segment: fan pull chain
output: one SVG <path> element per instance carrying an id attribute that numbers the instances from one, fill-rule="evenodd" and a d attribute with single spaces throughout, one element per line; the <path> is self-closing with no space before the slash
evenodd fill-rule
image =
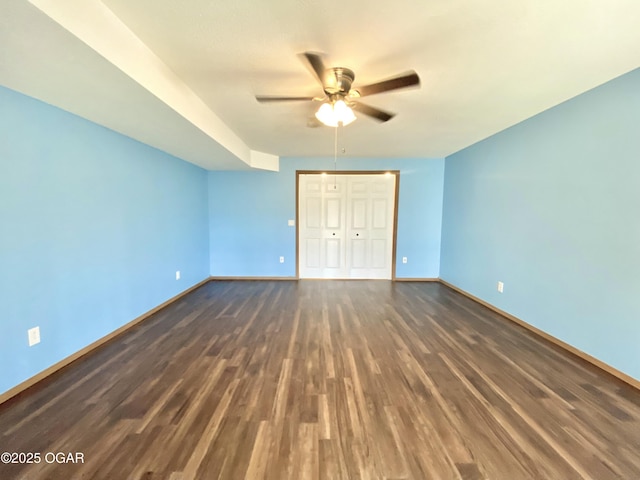
<path id="1" fill-rule="evenodd" d="M 335 127 L 334 140 L 334 190 L 337 190 L 337 154 L 338 136 L 338 132 L 339 124 Z"/>

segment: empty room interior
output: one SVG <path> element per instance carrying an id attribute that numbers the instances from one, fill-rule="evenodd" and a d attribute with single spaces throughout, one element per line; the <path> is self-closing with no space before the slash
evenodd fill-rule
<path id="1" fill-rule="evenodd" d="M 324 1 L 6 0 L 0 12 L 0 479 L 413 479 L 504 480 L 640 479 L 640 4 L 637 0 L 551 1 Z"/>

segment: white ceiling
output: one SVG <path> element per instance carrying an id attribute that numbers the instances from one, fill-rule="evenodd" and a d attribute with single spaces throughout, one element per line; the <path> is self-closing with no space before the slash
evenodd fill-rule
<path id="1" fill-rule="evenodd" d="M 333 128 L 307 128 L 318 103 L 258 104 L 253 95 L 321 95 L 321 88 L 297 54 L 305 51 L 324 52 L 326 66 L 345 66 L 356 71 L 355 88 L 413 69 L 421 76 L 422 86 L 363 98 L 363 102 L 398 114 L 391 121 L 382 124 L 363 116 L 339 132 L 341 146 L 349 156 L 396 157 L 443 157 L 640 66 L 640 0 L 399 0 L 388 2 L 373 0 L 244 0 L 224 1 L 202 0 L 2 0 L 0 7 L 0 84 L 57 106 L 208 169 L 277 168 L 277 156 L 328 156 L 334 154 Z"/>

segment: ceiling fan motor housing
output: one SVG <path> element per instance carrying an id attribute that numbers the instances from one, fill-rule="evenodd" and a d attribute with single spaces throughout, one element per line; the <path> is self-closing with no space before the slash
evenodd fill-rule
<path id="1" fill-rule="evenodd" d="M 348 94 L 355 77 L 354 72 L 350 69 L 342 67 L 335 67 L 326 70 L 325 73 L 324 83 L 323 87 L 325 92 L 328 96 L 337 95 L 344 96 Z"/>

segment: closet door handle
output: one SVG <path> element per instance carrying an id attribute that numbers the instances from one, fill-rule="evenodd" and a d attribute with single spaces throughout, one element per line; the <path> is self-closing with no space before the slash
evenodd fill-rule
<path id="1" fill-rule="evenodd" d="M 333 235 L 334 236 L 335 236 L 335 232 L 331 234 Z"/>

